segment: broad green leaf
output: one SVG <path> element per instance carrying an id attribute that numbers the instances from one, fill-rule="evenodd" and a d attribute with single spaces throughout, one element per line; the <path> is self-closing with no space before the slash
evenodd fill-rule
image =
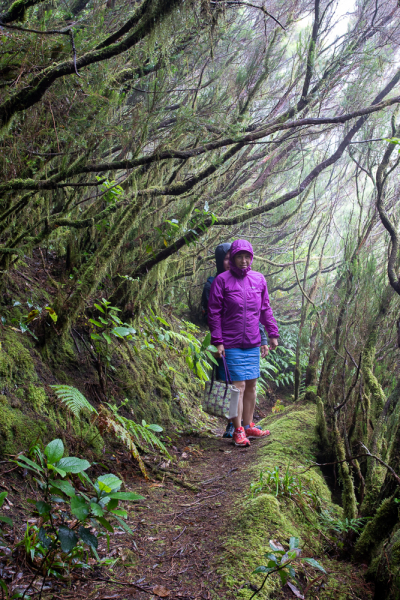
<path id="1" fill-rule="evenodd" d="M 90 510 L 88 505 L 84 499 L 76 496 L 71 498 L 71 512 L 81 521 L 85 520 L 89 514 Z"/>
<path id="2" fill-rule="evenodd" d="M 101 500 L 106 506 L 107 504 L 107 510 L 109 511 L 115 509 L 118 505 L 118 500 L 116 499 L 111 499 L 108 495 Z"/>
<path id="3" fill-rule="evenodd" d="M 1 521 L 11 526 L 13 525 L 13 522 L 11 518 L 1 515 L 0 516 L 0 521 Z"/>
<path id="4" fill-rule="evenodd" d="M 89 528 L 85 528 L 81 526 L 79 529 L 79 535 L 83 542 L 85 543 L 92 548 L 96 550 L 97 550 L 98 545 L 98 541 L 97 537 L 90 533 L 90 529 Z"/>
<path id="5" fill-rule="evenodd" d="M 325 570 L 315 559 L 311 558 L 304 558 L 303 560 L 315 568 L 326 574 L 326 572 Z"/>
<path id="6" fill-rule="evenodd" d="M 59 489 L 60 490 L 65 494 L 70 497 L 72 497 L 76 495 L 74 487 L 69 483 L 66 481 L 61 481 L 49 480 L 49 484 L 55 488 Z"/>
<path id="7" fill-rule="evenodd" d="M 64 445 L 61 439 L 55 439 L 48 444 L 44 450 L 44 452 L 47 457 L 49 464 L 53 464 L 59 461 L 63 457 L 64 451 Z"/>
<path id="8" fill-rule="evenodd" d="M 270 560 L 274 561 L 275 563 L 276 565 L 278 561 L 278 560 L 276 556 L 274 554 L 268 553 L 264 556 Z"/>
<path id="9" fill-rule="evenodd" d="M 5 498 L 6 498 L 8 494 L 5 490 L 4 492 L 0 493 L 0 509 L 3 506 Z"/>
<path id="10" fill-rule="evenodd" d="M 102 325 L 101 323 L 93 319 L 89 319 L 89 322 L 99 327 L 103 326 Z"/>
<path id="11" fill-rule="evenodd" d="M 95 307 L 102 313 L 104 314 L 105 311 L 103 309 L 100 305 L 95 303 L 94 306 Z"/>
<path id="12" fill-rule="evenodd" d="M 111 344 L 112 342 L 112 341 L 109 335 L 104 332 L 102 332 L 102 335 L 104 339 L 105 339 L 108 344 Z"/>
<path id="13" fill-rule="evenodd" d="M 40 515 L 42 516 L 50 513 L 51 509 L 51 506 L 47 503 L 43 501 L 38 501 L 34 503 L 39 514 Z"/>
<path id="14" fill-rule="evenodd" d="M 90 463 L 86 460 L 73 457 L 65 457 L 60 460 L 55 466 L 59 468 L 68 473 L 78 473 L 84 471 L 90 467 Z"/>
<path id="15" fill-rule="evenodd" d="M 8 589 L 6 583 L 5 584 L 4 580 L 0 579 L 0 586 L 2 590 L 5 594 L 4 598 L 8 599 L 9 595 L 8 594 Z M 25 598 L 29 599 L 29 596 L 25 596 Z"/>
<path id="16" fill-rule="evenodd" d="M 124 327 L 114 327 L 110 332 L 119 337 L 124 337 L 131 334 L 135 334 L 136 330 L 132 328 Z"/>
<path id="17" fill-rule="evenodd" d="M 110 512 L 115 515 L 116 515 L 125 519 L 128 517 L 128 513 L 124 510 L 120 509 L 116 510 L 111 510 Z"/>
<path id="18" fill-rule="evenodd" d="M 156 424 L 149 424 L 145 426 L 147 427 L 146 428 L 156 432 L 162 432 L 163 430 L 164 429 L 160 426 Z"/>
<path id="19" fill-rule="evenodd" d="M 300 541 L 299 538 L 295 537 L 291 537 L 289 542 L 289 546 L 290 550 L 296 549 L 299 548 Z"/>
<path id="20" fill-rule="evenodd" d="M 61 477 L 65 477 L 67 473 L 66 471 L 55 466 L 50 464 L 48 464 L 48 469 L 58 473 Z"/>
<path id="21" fill-rule="evenodd" d="M 129 501 L 134 501 L 143 500 L 146 498 L 138 494 L 131 492 L 114 492 L 116 493 L 111 493 L 107 496 L 113 499 Z"/>
<path id="22" fill-rule="evenodd" d="M 284 569 L 280 569 L 278 572 L 279 575 L 283 586 L 284 585 L 285 585 L 288 579 L 288 572 Z"/>
<path id="23" fill-rule="evenodd" d="M 99 523 L 108 531 L 112 533 L 114 532 L 114 530 L 111 524 L 103 517 L 101 517 L 97 516 L 96 518 Z"/>
<path id="24" fill-rule="evenodd" d="M 212 333 L 208 332 L 205 337 L 201 345 L 201 346 L 200 350 L 205 350 L 210 345 L 211 339 L 211 334 Z"/>
<path id="25" fill-rule="evenodd" d="M 90 508 L 93 515 L 97 517 L 102 517 L 104 514 L 104 512 L 102 508 L 99 504 L 95 502 L 91 502 L 90 504 Z"/>
<path id="26" fill-rule="evenodd" d="M 255 573 L 269 573 L 274 569 L 264 566 L 259 566 L 252 572 Z"/>
<path id="27" fill-rule="evenodd" d="M 101 340 L 101 336 L 100 335 L 96 333 L 92 333 L 90 337 L 91 337 L 91 339 L 97 340 Z"/>
<path id="28" fill-rule="evenodd" d="M 118 490 L 121 486 L 122 482 L 119 478 L 112 474 L 107 474 L 99 477 L 96 481 L 95 485 L 97 484 L 99 490 L 106 492 L 110 492 L 114 490 Z"/>
<path id="29" fill-rule="evenodd" d="M 46 535 L 46 532 L 44 528 L 42 527 L 40 527 L 38 536 L 40 540 L 44 547 L 49 548 L 52 542 L 51 538 Z"/>
<path id="30" fill-rule="evenodd" d="M 289 564 L 288 569 L 289 573 L 292 578 L 295 579 L 295 575 L 296 576 L 294 568 L 290 565 Z"/>
<path id="31" fill-rule="evenodd" d="M 58 532 L 58 537 L 60 541 L 62 552 L 68 553 L 75 547 L 78 541 L 78 538 L 74 532 L 67 527 L 63 526 L 60 526 Z"/>

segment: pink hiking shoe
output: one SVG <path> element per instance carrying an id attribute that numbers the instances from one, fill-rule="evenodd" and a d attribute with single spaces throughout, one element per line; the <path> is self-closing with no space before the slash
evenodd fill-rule
<path id="1" fill-rule="evenodd" d="M 250 446 L 250 442 L 247 437 L 245 431 L 243 427 L 239 427 L 239 428 L 235 430 L 232 437 L 233 437 L 233 442 L 235 446 L 247 447 Z"/>
<path id="2" fill-rule="evenodd" d="M 258 438 L 270 435 L 270 431 L 268 430 L 260 430 L 260 429 L 256 427 L 254 423 L 250 423 L 250 426 L 245 430 L 245 434 L 249 439 L 254 438 Z"/>

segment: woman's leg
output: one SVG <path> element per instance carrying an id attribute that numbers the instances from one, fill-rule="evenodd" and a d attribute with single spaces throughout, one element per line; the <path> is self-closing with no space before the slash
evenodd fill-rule
<path id="1" fill-rule="evenodd" d="M 245 391 L 245 381 L 234 381 L 233 384 L 236 388 L 238 388 L 240 392 L 238 408 L 238 415 L 236 418 L 232 419 L 235 429 L 238 429 L 241 425 L 242 416 L 243 410 L 243 399 Z"/>
<path id="2" fill-rule="evenodd" d="M 243 425 L 246 426 L 253 422 L 253 418 L 256 402 L 256 385 L 257 379 L 252 379 L 244 381 L 243 406 Z"/>

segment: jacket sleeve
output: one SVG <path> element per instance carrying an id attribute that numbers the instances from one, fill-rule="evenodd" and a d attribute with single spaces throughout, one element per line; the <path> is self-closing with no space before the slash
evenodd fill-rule
<path id="1" fill-rule="evenodd" d="M 266 282 L 264 277 L 264 284 L 261 297 L 261 304 L 260 321 L 262 325 L 264 325 L 269 337 L 275 338 L 279 338 L 279 332 L 278 328 L 277 323 L 273 315 L 272 309 L 270 305 L 269 296 Z"/>
<path id="2" fill-rule="evenodd" d="M 261 338 L 261 346 L 266 345 L 268 345 L 268 339 L 265 330 L 264 326 L 259 321 L 259 327 Z"/>
<path id="3" fill-rule="evenodd" d="M 215 345 L 223 344 L 222 329 L 222 316 L 224 308 L 224 280 L 220 277 L 216 277 L 211 286 L 208 307 L 208 323 L 211 334 L 211 343 Z"/>

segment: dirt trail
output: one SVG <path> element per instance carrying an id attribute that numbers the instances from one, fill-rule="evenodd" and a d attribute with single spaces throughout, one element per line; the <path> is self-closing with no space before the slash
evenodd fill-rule
<path id="1" fill-rule="evenodd" d="M 197 600 L 230 599 L 249 596 L 253 588 L 250 583 L 252 569 L 241 556 L 240 549 L 233 553 L 232 541 L 235 537 L 235 522 L 242 497 L 244 507 L 249 495 L 249 485 L 253 477 L 250 466 L 259 461 L 270 439 L 255 440 L 247 450 L 234 447 L 230 440 L 222 438 L 223 428 L 211 434 L 206 433 L 176 438 L 175 445 L 170 450 L 176 459 L 168 467 L 180 479 L 196 487 L 196 491 L 186 489 L 165 477 L 162 481 L 152 479 L 145 481 L 128 452 L 117 452 L 107 460 L 110 471 L 119 475 L 125 481 L 125 489 L 142 494 L 146 499 L 133 505 L 126 503 L 124 508 L 129 511 L 128 523 L 134 533 L 133 537 L 118 529 L 110 537 L 109 548 L 105 537 L 99 538 L 98 554 L 110 562 L 99 567 L 94 559 L 88 559 L 91 569 L 75 569 L 71 571 L 71 579 L 63 581 L 49 578 L 44 589 L 43 600 L 82 598 L 93 600 L 155 600 L 159 598 Z M 33 495 L 33 489 L 28 480 L 22 480 L 20 475 L 13 473 L 0 478 L 1 487 L 8 490 L 13 506 L 10 513 L 16 525 L 13 536 L 9 536 L 10 543 L 22 538 L 27 518 L 30 524 L 39 524 L 39 519 L 29 518 L 32 512 L 25 500 Z M 346 563 L 327 561 L 326 555 L 324 564 L 329 563 L 330 578 L 343 579 L 343 588 L 349 590 L 339 596 L 323 593 L 322 597 L 337 600 L 371 598 L 371 589 L 365 584 L 362 568 L 353 565 L 346 576 Z M 22 551 L 13 564 L 0 557 L 0 575 L 6 582 L 11 593 L 24 591 L 32 577 L 32 572 Z M 250 523 L 250 527 L 262 528 L 256 532 L 274 537 L 279 529 L 273 516 L 268 517 L 266 521 Z M 234 579 L 243 583 L 228 586 L 222 572 L 231 556 L 234 560 Z M 274 598 L 295 598 L 289 588 L 277 586 L 273 594 Z M 30 593 L 31 599 L 38 598 L 41 582 L 39 577 L 35 594 Z M 316 586 L 307 597 L 318 598 L 320 592 Z M 356 587 L 350 593 L 349 584 Z M 158 460 L 158 467 L 164 468 Z"/>
<path id="2" fill-rule="evenodd" d="M 257 445 L 264 442 L 256 441 L 249 450 L 235 448 L 229 441 L 221 437 L 211 438 L 183 437 L 175 453 L 180 459 L 178 465 L 189 481 L 194 483 L 200 490 L 196 493 L 176 486 L 167 479 L 163 482 L 134 484 L 134 488 L 146 497 L 146 501 L 137 505 L 131 513 L 130 525 L 135 530 L 134 545 L 128 536 L 122 536 L 119 544 L 114 542 L 111 554 L 119 555 L 121 559 L 114 567 L 112 576 L 114 580 L 138 582 L 134 588 L 102 583 L 102 589 L 93 589 L 93 583 L 86 584 L 91 591 L 90 597 L 106 600 L 106 598 L 128 598 L 147 599 L 152 596 L 209 600 L 217 590 L 223 598 L 233 597 L 232 591 L 225 589 L 217 573 L 218 557 L 223 552 L 227 531 L 231 526 L 226 510 L 241 492 L 245 493 L 249 484 L 245 477 L 247 464 L 254 459 Z M 81 592 L 86 588 L 78 584 L 77 591 Z"/>

